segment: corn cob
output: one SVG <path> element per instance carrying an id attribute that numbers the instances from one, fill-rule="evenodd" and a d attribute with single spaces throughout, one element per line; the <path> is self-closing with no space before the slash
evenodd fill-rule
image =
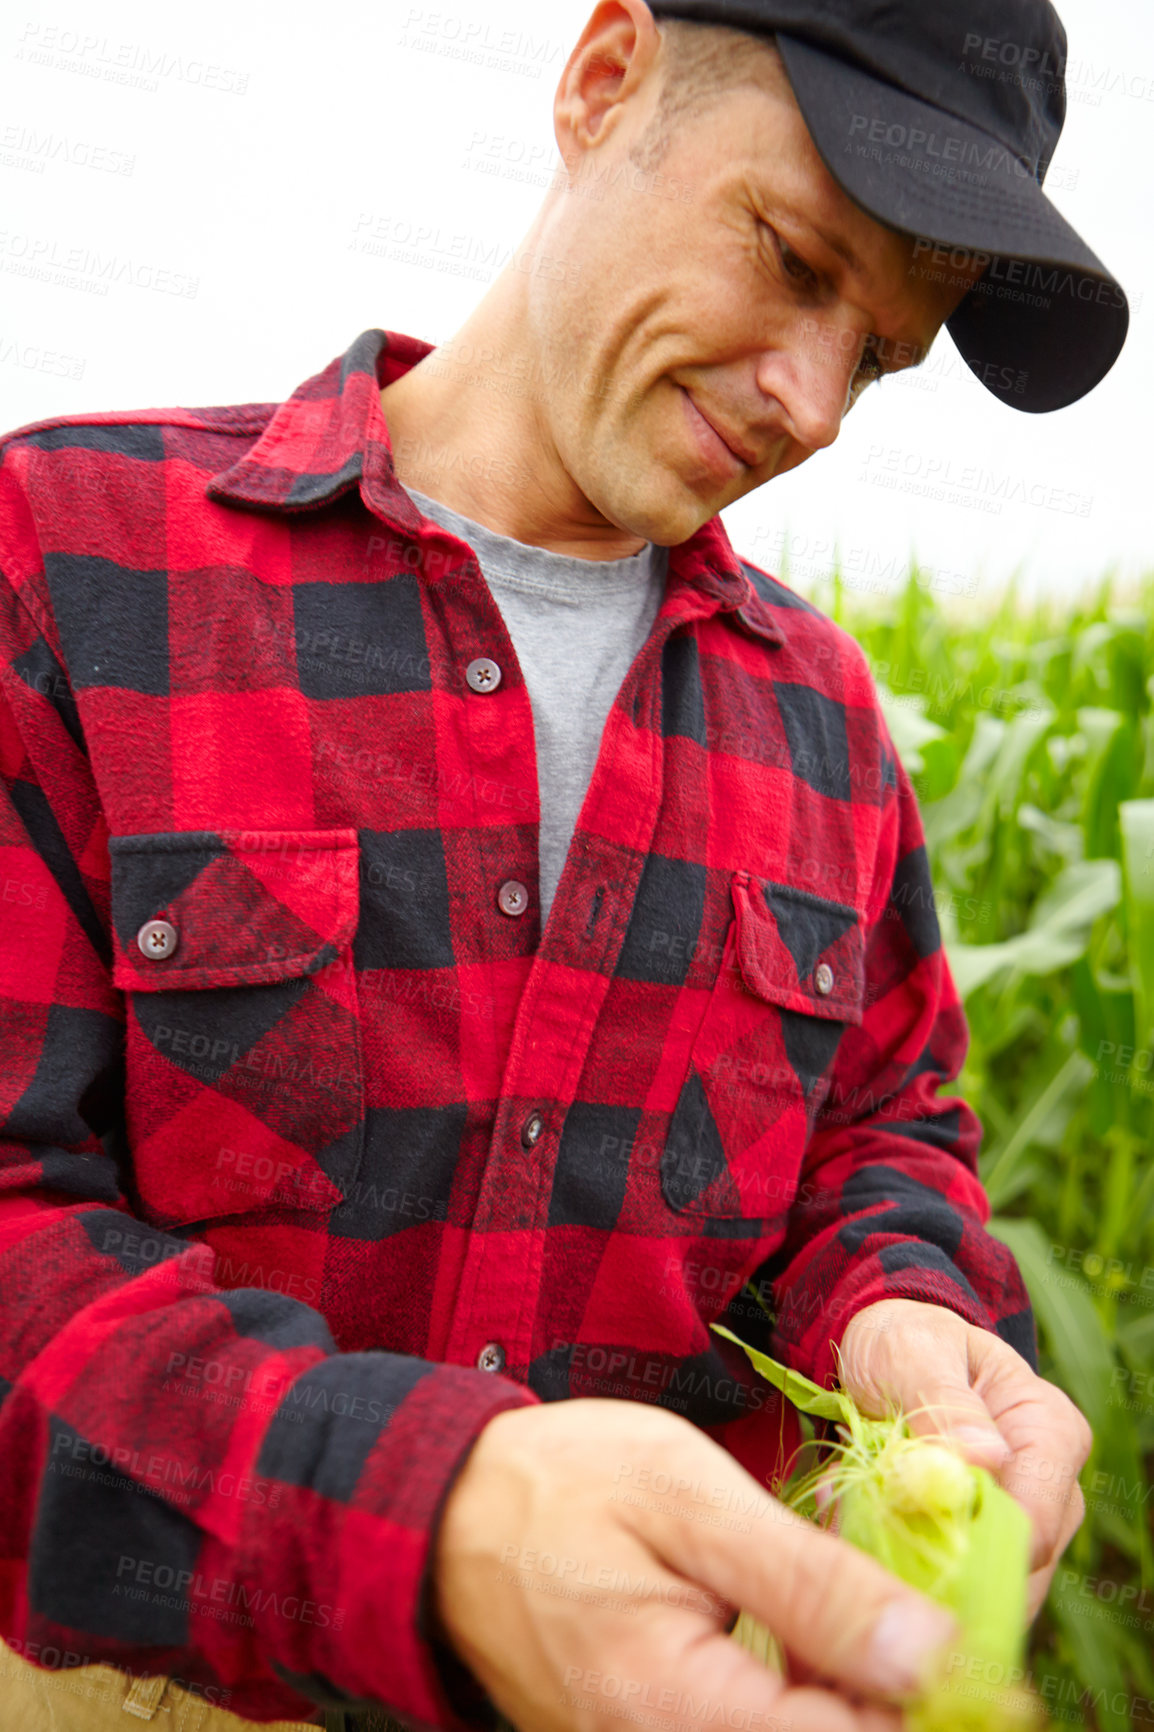
<path id="1" fill-rule="evenodd" d="M 723 1326 L 714 1324 L 715 1331 L 743 1348 L 752 1363 L 801 1412 L 837 1423 L 839 1437 L 827 1445 L 833 1458 L 790 1482 L 780 1495 L 791 1508 L 828 1523 L 835 1508 L 838 1532 L 912 1587 L 952 1611 L 961 1634 L 919 1700 L 905 1707 L 905 1724 L 914 1732 L 1044 1732 L 1047 1721 L 1037 1697 L 1024 1687 L 1030 1528 L 1028 1515 L 984 1469 L 969 1464 L 945 1443 L 911 1434 L 906 1416 L 896 1412 L 879 1421 L 862 1415 L 849 1395 L 824 1389 L 744 1343 Z M 775 1640 L 750 1614 L 742 1612 L 733 1637 L 779 1671 L 783 1669 Z M 819 1511 L 817 1492 L 823 1484 L 825 1509 Z"/>

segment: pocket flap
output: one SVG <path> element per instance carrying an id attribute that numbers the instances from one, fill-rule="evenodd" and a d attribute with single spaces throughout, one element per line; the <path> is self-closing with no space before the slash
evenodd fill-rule
<path id="1" fill-rule="evenodd" d="M 358 838 L 354 828 L 324 831 L 237 831 L 165 833 L 110 837 L 112 918 L 115 936 L 114 982 L 122 989 L 136 991 L 224 987 L 269 983 L 313 974 L 328 964 L 354 937 L 359 911 Z M 149 953 L 141 948 L 142 934 L 156 921 L 164 924 Z"/>
<path id="2" fill-rule="evenodd" d="M 745 872 L 737 872 L 731 881 L 736 923 L 736 957 L 743 981 L 751 993 L 784 1009 L 858 1025 L 863 1017 L 864 979 L 863 939 L 858 914 L 853 907 L 821 898 L 798 888 L 756 878 Z"/>

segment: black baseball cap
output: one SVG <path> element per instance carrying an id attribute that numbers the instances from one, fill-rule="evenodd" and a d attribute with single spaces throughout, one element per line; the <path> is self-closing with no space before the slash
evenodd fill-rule
<path id="1" fill-rule="evenodd" d="M 984 274 L 946 324 L 962 357 L 982 383 L 1007 404 L 1032 413 L 1067 407 L 1090 391 L 1114 365 L 1128 333 L 1129 307 L 1121 286 L 1041 190 L 1065 120 L 1066 31 L 1048 0 L 650 0 L 652 14 L 774 36 L 806 125 L 829 172 L 853 201 L 881 222 L 916 239 L 913 267 L 943 281 L 973 254 L 990 259 Z"/>

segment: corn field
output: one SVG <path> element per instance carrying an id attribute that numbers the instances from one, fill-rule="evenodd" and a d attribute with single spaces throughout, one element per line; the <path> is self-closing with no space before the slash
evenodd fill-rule
<path id="1" fill-rule="evenodd" d="M 993 1206 L 991 1229 L 1015 1251 L 1035 1306 L 1043 1373 L 1069 1393 L 1093 1426 L 1095 1447 L 1082 1477 L 1087 1519 L 1061 1563 L 1029 1644 L 1032 1681 L 1054 1723 L 1121 1732 L 1154 1724 L 1154 1050 L 1154 583 L 1124 603 L 1105 581 L 1096 596 L 1064 605 L 1023 605 L 1011 592 L 986 616 L 948 616 L 915 571 L 904 592 L 883 605 L 856 595 L 835 576 L 811 596 L 852 632 L 869 654 L 896 744 L 918 791 L 933 869 L 939 920 L 971 1027 L 971 1048 L 957 1088 L 973 1103 L 985 1126 L 980 1169 Z"/>

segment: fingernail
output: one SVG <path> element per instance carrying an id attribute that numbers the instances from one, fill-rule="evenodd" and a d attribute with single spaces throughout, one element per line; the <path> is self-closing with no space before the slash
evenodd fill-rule
<path id="1" fill-rule="evenodd" d="M 867 1653 L 867 1664 L 870 1674 L 869 1682 L 879 1691 L 901 1695 L 921 1691 L 935 1670 L 935 1662 L 957 1631 L 957 1624 L 948 1613 L 924 1601 L 903 1598 L 889 1602 L 876 1622 Z"/>

